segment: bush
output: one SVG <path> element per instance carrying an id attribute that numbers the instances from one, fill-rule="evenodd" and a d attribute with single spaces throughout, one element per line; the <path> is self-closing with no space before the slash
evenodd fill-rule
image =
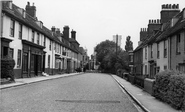
<path id="1" fill-rule="evenodd" d="M 159 99 L 170 104 L 173 107 L 177 109 L 185 109 L 185 79 L 185 75 L 181 73 L 173 71 L 165 71 L 158 73 L 156 76 L 156 81 L 154 87 L 154 96 Z"/>
<path id="2" fill-rule="evenodd" d="M 15 62 L 12 58 L 8 57 L 4 57 L 6 58 L 2 58 L 1 61 L 1 78 L 10 78 L 10 81 L 14 81 L 14 73 L 13 69 L 15 65 Z"/>
<path id="3" fill-rule="evenodd" d="M 169 102 L 174 108 L 179 109 L 182 107 L 184 98 L 185 98 L 185 76 L 183 75 L 173 75 L 175 76 L 171 76 L 170 79 L 168 94 L 169 98 L 169 100 L 168 98 Z"/>
<path id="4" fill-rule="evenodd" d="M 168 97 L 167 92 L 169 88 L 170 78 L 170 76 L 175 74 L 174 71 L 171 71 L 167 70 L 169 71 L 164 71 L 157 74 L 156 75 L 156 79 L 154 87 L 154 95 L 156 98 L 166 102 L 168 102 Z"/>

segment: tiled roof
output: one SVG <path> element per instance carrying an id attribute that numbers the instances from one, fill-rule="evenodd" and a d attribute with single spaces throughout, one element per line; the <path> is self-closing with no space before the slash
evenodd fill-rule
<path id="1" fill-rule="evenodd" d="M 178 20 L 176 24 L 172 27 L 169 25 L 171 25 L 171 21 L 170 20 L 167 24 L 166 22 L 166 27 L 165 27 L 163 32 L 162 33 L 158 38 L 157 36 L 156 42 L 159 42 L 165 39 L 166 39 L 171 35 L 172 35 L 178 31 L 185 27 L 185 20 L 182 20 L 182 14 L 184 13 L 181 12 L 174 17 L 179 19 Z"/>
<path id="2" fill-rule="evenodd" d="M 179 20 L 178 21 L 174 26 L 174 27 L 171 28 L 167 36 L 170 36 L 183 29 L 185 29 L 185 18 L 183 18 L 183 13 L 181 12 L 179 16 Z M 184 8 L 184 10 L 185 10 L 185 9 Z"/>

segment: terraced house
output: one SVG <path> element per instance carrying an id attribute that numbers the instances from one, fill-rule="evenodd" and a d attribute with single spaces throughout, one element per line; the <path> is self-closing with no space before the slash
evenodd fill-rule
<path id="1" fill-rule="evenodd" d="M 59 28 L 52 27 L 50 30 L 44 26 L 43 22 L 38 20 L 36 16 L 36 7 L 28 2 L 25 8 L 25 10 L 17 6 L 11 2 L 7 2 L 3 1 L 2 4 L 2 8 L 1 33 L 0 37 L 1 41 L 1 58 L 7 56 L 11 56 L 15 61 L 16 65 L 14 68 L 15 74 L 15 78 L 32 77 L 40 75 L 44 72 L 52 75 L 57 73 L 68 72 L 74 72 L 76 68 L 81 67 L 82 65 L 82 58 L 83 56 L 82 51 L 79 50 L 79 44 L 76 40 L 76 31 L 71 31 L 72 38 L 69 38 L 69 27 L 65 25 L 63 33 L 62 31 L 61 33 Z"/>
<path id="2" fill-rule="evenodd" d="M 172 4 L 174 5 L 168 4 L 164 4 L 160 13 L 162 15 L 161 16 L 160 20 L 149 20 L 149 22 L 147 30 L 142 28 L 142 29 L 140 33 L 140 44 L 134 51 L 134 59 L 135 74 L 138 74 L 137 68 L 138 66 L 138 61 L 140 61 L 139 65 L 141 70 L 140 75 L 144 75 L 146 74 L 151 78 L 155 78 L 155 74 L 159 72 L 167 69 L 180 71 L 185 72 L 185 54 L 184 56 L 185 48 L 185 10 L 184 8 L 181 12 L 178 4 Z M 142 57 L 142 62 L 139 60 L 137 60 L 137 56 Z"/>

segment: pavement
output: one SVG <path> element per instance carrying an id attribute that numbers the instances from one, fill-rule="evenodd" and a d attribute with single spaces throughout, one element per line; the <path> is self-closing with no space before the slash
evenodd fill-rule
<path id="1" fill-rule="evenodd" d="M 15 79 L 15 82 L 6 84 L 0 85 L 0 90 L 9 88 L 14 87 L 15 87 L 28 84 L 34 83 L 42 81 L 55 79 L 64 77 L 78 75 L 79 74 L 83 74 L 81 73 L 71 73 L 69 74 L 59 74 L 47 76 L 41 76 L 29 78 L 25 78 Z"/>
<path id="2" fill-rule="evenodd" d="M 115 75 L 112 75 L 113 77 L 118 83 L 129 95 L 145 112 L 182 112 L 181 110 L 177 110 L 173 108 L 168 104 L 165 103 L 158 100 L 142 89 L 137 87 L 137 86 L 134 85 L 124 79 L 121 78 Z"/>

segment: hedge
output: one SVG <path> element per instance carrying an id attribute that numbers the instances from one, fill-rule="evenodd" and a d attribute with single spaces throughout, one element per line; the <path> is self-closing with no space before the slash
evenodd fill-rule
<path id="1" fill-rule="evenodd" d="M 164 71 L 157 74 L 156 77 L 156 81 L 154 87 L 154 95 L 156 98 L 168 103 L 173 107 L 177 109 L 181 109 L 185 108 L 185 78 L 185 74 L 179 73 L 180 72 L 171 71 L 167 70 L 169 71 Z"/>
<path id="2" fill-rule="evenodd" d="M 13 69 L 15 65 L 15 61 L 11 58 L 9 57 L 5 57 L 1 59 L 1 78 L 10 78 L 10 81 L 14 81 L 14 73 Z"/>
<path id="3" fill-rule="evenodd" d="M 181 109 L 183 104 L 183 101 L 185 97 L 185 76 L 183 75 L 173 75 L 175 76 L 171 76 L 170 79 L 169 88 L 168 93 L 169 99 L 168 99 L 170 104 L 175 108 L 177 109 Z"/>

